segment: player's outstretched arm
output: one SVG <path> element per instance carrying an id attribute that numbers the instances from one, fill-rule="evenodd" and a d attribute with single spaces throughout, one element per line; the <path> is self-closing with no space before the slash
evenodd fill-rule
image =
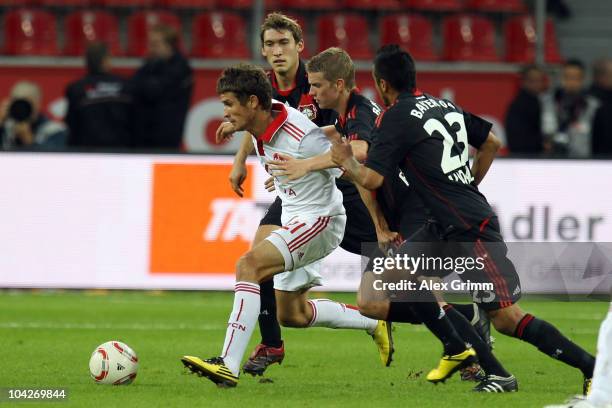
<path id="1" fill-rule="evenodd" d="M 474 156 L 471 171 L 474 177 L 474 181 L 476 185 L 480 184 L 488 171 L 501 145 L 501 141 L 491 132 L 489 132 L 488 136 L 484 143 L 479 147 Z"/>
<path id="2" fill-rule="evenodd" d="M 343 176 L 369 190 L 374 190 L 380 187 L 384 180 L 384 176 L 373 170 L 359 163 L 354 157 L 351 145 L 348 141 L 344 140 L 332 144 L 331 152 L 333 161 L 338 166 L 342 167 L 345 172 Z"/>
<path id="3" fill-rule="evenodd" d="M 283 154 L 279 154 L 279 159 L 268 162 L 269 169 L 273 172 L 274 176 L 285 176 L 290 180 L 295 180 L 300 178 L 310 172 L 338 167 L 332 160 L 331 150 L 325 153 L 305 159 L 296 159 L 291 156 Z M 350 142 L 355 156 L 357 160 L 362 161 L 367 157 L 368 143 L 362 140 L 355 140 Z"/>
<path id="4" fill-rule="evenodd" d="M 234 158 L 232 169 L 229 176 L 229 181 L 233 190 L 238 196 L 243 197 L 244 191 L 242 185 L 247 176 L 246 158 L 254 151 L 254 146 L 251 137 L 251 135 L 245 132 L 242 142 Z"/>

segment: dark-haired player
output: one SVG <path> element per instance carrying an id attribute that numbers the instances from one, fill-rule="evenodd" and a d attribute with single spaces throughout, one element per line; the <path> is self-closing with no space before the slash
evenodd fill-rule
<path id="1" fill-rule="evenodd" d="M 260 37 L 262 44 L 262 54 L 272 68 L 269 78 L 273 88 L 273 98 L 289 105 L 299 110 L 318 126 L 333 125 L 337 116 L 332 110 L 321 109 L 309 93 L 309 86 L 304 63 L 299 58 L 304 46 L 301 27 L 296 21 L 280 13 L 271 13 L 265 19 L 260 30 Z M 262 339 L 242 368 L 245 372 L 255 375 L 261 375 L 270 364 L 282 362 L 285 354 L 277 312 L 274 284 L 272 280 L 261 284 L 261 313 L 259 317 L 259 323 Z M 347 213 L 347 225 L 341 247 L 350 252 L 360 254 L 362 242 L 376 242 L 376 232 L 373 224 L 355 186 L 347 181 L 338 179 L 337 184 L 343 195 L 343 203 Z M 233 190 L 240 196 L 244 193 L 241 186 L 247 176 L 246 159 L 253 150 L 251 138 L 247 136 L 243 140 L 240 148 L 235 157 L 230 179 Z M 280 226 L 282 209 L 281 200 L 277 197 L 262 219 L 253 241 L 253 247 Z M 380 357 L 383 364 L 389 366 L 393 351 L 391 343 L 388 348 L 382 348 Z M 227 128 L 222 124 L 218 131 L 218 138 L 228 137 Z M 311 273 L 318 273 L 319 264 L 307 266 Z"/>
<path id="2" fill-rule="evenodd" d="M 278 297 L 278 316 L 284 326 L 304 328 L 311 327 L 324 327 L 340 329 L 362 329 L 372 336 L 379 350 L 389 347 L 390 335 L 386 323 L 362 316 L 356 308 L 327 299 L 308 299 L 307 290 L 322 283 L 318 271 L 305 268 L 325 257 L 338 247 L 343 237 L 346 220 L 342 194 L 336 186 L 335 178 L 341 175 L 340 169 L 330 169 L 310 174 L 295 182 L 285 177 L 274 177 L 274 184 L 282 203 L 282 224 L 240 258 L 236 266 L 236 279 L 233 309 L 228 321 L 224 344 L 220 356 L 204 360 L 194 356 L 184 356 L 181 362 L 193 372 L 205 376 L 218 385 L 232 387 L 238 385 L 240 365 L 260 312 L 260 283 L 273 278 Z M 272 88 L 262 69 L 248 65 L 225 69 L 217 83 L 217 92 L 224 106 L 224 119 L 237 131 L 248 131 L 252 136 L 262 166 L 281 153 L 306 158 L 325 153 L 331 145 L 323 131 L 297 110 L 272 99 Z"/>
<path id="3" fill-rule="evenodd" d="M 338 48 L 330 48 L 311 58 L 306 67 L 312 94 L 319 106 L 338 112 L 338 118 L 335 129 L 350 142 L 355 156 L 358 160 L 365 160 L 369 146 L 374 142 L 373 137 L 376 119 L 381 111 L 380 107 L 360 93 L 356 87 L 354 64 L 346 51 Z M 413 190 L 409 188 L 399 169 L 395 178 L 387 178 L 375 194 L 376 202 L 372 199 L 372 194 L 366 191 L 361 194 L 369 209 L 376 228 L 379 244 L 384 247 L 397 240 L 398 232 L 412 242 L 433 241 L 438 239 L 429 232 L 436 226 L 425 215 L 423 203 Z M 390 302 L 388 297 L 371 290 L 373 280 L 380 278 L 367 269 L 362 279 L 358 296 L 358 304 L 361 313 L 370 317 L 395 322 L 422 323 L 414 314 L 410 302 L 398 301 Z M 492 354 L 488 344 L 483 339 L 489 340 L 489 332 L 483 333 L 481 338 L 461 312 L 472 312 L 471 320 L 475 311 L 472 305 L 455 305 L 443 304 L 447 315 L 460 336 L 476 350 L 486 373 L 506 377 L 510 376 Z M 297 179 L 312 171 L 317 171 L 336 166 L 330 153 L 301 160 L 282 155 L 279 160 L 270 162 L 269 168 L 277 175 Z M 475 169 L 481 179 L 500 144 L 493 135 L 489 143 L 479 143 L 479 160 L 476 160 Z M 421 228 L 426 222 L 429 228 Z"/>
<path id="4" fill-rule="evenodd" d="M 494 291 L 474 293 L 474 298 L 488 313 L 494 326 L 499 332 L 528 342 L 544 353 L 581 370 L 585 378 L 585 388 L 591 381 L 595 358 L 565 337 L 551 324 L 523 311 L 516 303 L 521 295 L 520 280 L 512 262 L 506 257 L 507 249 L 500 233 L 497 218 L 484 196 L 478 191 L 468 161 L 468 139 L 486 138 L 492 125 L 480 118 L 462 110 L 453 103 L 424 94 L 417 89 L 414 62 L 411 55 L 396 45 L 386 45 L 379 50 L 374 61 L 374 76 L 378 92 L 388 109 L 379 117 L 375 140 L 369 151 L 365 165 L 361 165 L 354 159 L 350 146 L 345 142 L 335 143 L 331 152 L 334 162 L 344 168 L 348 177 L 360 185 L 372 190 L 380 187 L 386 177 L 394 177 L 397 165 L 440 224 L 443 237 L 458 255 L 479 257 L 485 260 L 485 268 L 468 271 L 461 276 L 475 282 L 493 283 Z M 505 390 L 516 380 L 489 375 L 476 389 Z M 402 250 L 409 252 L 410 248 L 403 245 Z"/>

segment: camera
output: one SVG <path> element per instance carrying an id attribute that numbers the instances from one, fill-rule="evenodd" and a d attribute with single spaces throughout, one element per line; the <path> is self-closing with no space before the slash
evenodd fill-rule
<path id="1" fill-rule="evenodd" d="M 33 111 L 33 107 L 30 101 L 26 99 L 15 99 L 10 103 L 9 109 L 8 116 L 17 122 L 22 122 L 31 119 Z"/>

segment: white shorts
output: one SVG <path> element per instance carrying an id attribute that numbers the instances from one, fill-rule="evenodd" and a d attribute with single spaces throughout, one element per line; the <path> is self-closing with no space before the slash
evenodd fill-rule
<path id="1" fill-rule="evenodd" d="M 274 276 L 275 289 L 289 291 L 294 291 L 319 285 L 321 284 L 320 265 L 319 261 L 338 247 L 343 238 L 346 221 L 346 214 L 331 216 L 307 216 L 303 217 L 297 216 L 292 218 L 284 225 L 270 234 L 266 239 L 272 243 L 281 253 L 285 261 L 285 272 Z"/>

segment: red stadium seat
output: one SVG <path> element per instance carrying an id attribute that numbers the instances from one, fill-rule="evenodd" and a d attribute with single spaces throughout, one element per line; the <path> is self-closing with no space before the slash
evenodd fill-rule
<path id="1" fill-rule="evenodd" d="M 237 9 L 248 9 L 252 8 L 254 1 L 252 0 L 217 0 L 217 6 L 226 9 L 234 10 Z"/>
<path id="2" fill-rule="evenodd" d="M 510 62 L 531 63 L 535 61 L 535 45 L 537 36 L 535 22 L 532 16 L 524 15 L 514 17 L 508 20 L 505 25 L 506 60 Z M 545 26 L 546 31 L 545 36 L 545 61 L 552 63 L 558 63 L 562 61 L 558 46 L 555 28 L 552 20 L 548 19 Z"/>
<path id="3" fill-rule="evenodd" d="M 214 0 L 161 0 L 160 3 L 168 7 L 175 8 L 184 8 L 210 9 L 214 8 L 216 1 Z"/>
<path id="4" fill-rule="evenodd" d="M 25 7 L 27 6 L 36 5 L 36 0 L 0 0 L 0 7 Z"/>
<path id="5" fill-rule="evenodd" d="M 467 7 L 476 11 L 493 12 L 511 12 L 518 13 L 525 12 L 526 8 L 522 0 L 468 0 Z"/>
<path id="6" fill-rule="evenodd" d="M 148 46 L 148 33 L 150 28 L 155 25 L 161 23 L 175 28 L 180 34 L 181 30 L 181 23 L 178 17 L 171 13 L 163 11 L 142 11 L 132 14 L 128 19 L 128 54 L 134 56 L 143 56 L 147 54 Z"/>
<path id="7" fill-rule="evenodd" d="M 399 14 L 385 16 L 380 23 L 381 45 L 390 44 L 398 44 L 410 52 L 411 55 L 417 60 L 433 61 L 439 59 L 434 48 L 432 22 L 426 18 L 418 15 Z"/>
<path id="8" fill-rule="evenodd" d="M 51 14 L 42 10 L 20 9 L 6 12 L 4 22 L 4 53 L 11 55 L 57 55 L 58 51 L 57 46 L 57 33 L 55 17 Z"/>
<path id="9" fill-rule="evenodd" d="M 404 4 L 408 7 L 420 10 L 433 11 L 443 12 L 454 11 L 459 11 L 463 9 L 463 4 L 462 0 L 404 0 Z"/>
<path id="10" fill-rule="evenodd" d="M 342 7 L 341 2 L 337 2 L 326 0 L 279 0 L 279 6 L 283 9 L 290 9 L 313 10 L 336 10 Z"/>
<path id="11" fill-rule="evenodd" d="M 97 0 L 33 0 L 39 2 L 36 4 L 52 7 L 88 7 L 95 4 Z"/>
<path id="12" fill-rule="evenodd" d="M 495 30 L 492 22 L 484 17 L 469 15 L 458 15 L 445 18 L 443 22 L 443 34 L 444 44 L 443 59 L 451 61 L 495 62 L 499 60 L 495 44 Z"/>
<path id="13" fill-rule="evenodd" d="M 83 55 L 88 42 L 99 41 L 106 43 L 110 50 L 112 55 L 121 55 L 121 49 L 119 34 L 118 23 L 115 16 L 109 13 L 102 11 L 78 11 L 70 14 L 66 17 L 65 25 L 66 35 L 66 44 L 64 50 L 64 54 L 69 55 Z"/>
<path id="14" fill-rule="evenodd" d="M 400 8 L 399 0 L 345 0 L 345 7 L 350 9 L 361 10 L 396 10 Z"/>
<path id="15" fill-rule="evenodd" d="M 250 42 L 246 34 L 246 23 L 240 15 L 232 13 L 214 12 L 199 14 L 194 18 L 192 32 L 192 39 L 193 45 L 191 54 L 196 57 L 207 58 L 218 58 L 245 59 L 250 57 L 249 46 Z"/>
<path id="16" fill-rule="evenodd" d="M 154 0 L 99 0 L 99 3 L 104 6 L 113 7 L 128 7 L 135 8 L 146 7 L 154 5 L 157 2 Z"/>
<path id="17" fill-rule="evenodd" d="M 318 44 L 318 50 L 321 51 L 331 47 L 340 47 L 347 51 L 351 56 L 355 60 L 372 58 L 372 51 L 370 46 L 368 34 L 370 32 L 367 21 L 363 16 L 355 14 L 328 14 L 318 18 L 317 24 Z"/>

